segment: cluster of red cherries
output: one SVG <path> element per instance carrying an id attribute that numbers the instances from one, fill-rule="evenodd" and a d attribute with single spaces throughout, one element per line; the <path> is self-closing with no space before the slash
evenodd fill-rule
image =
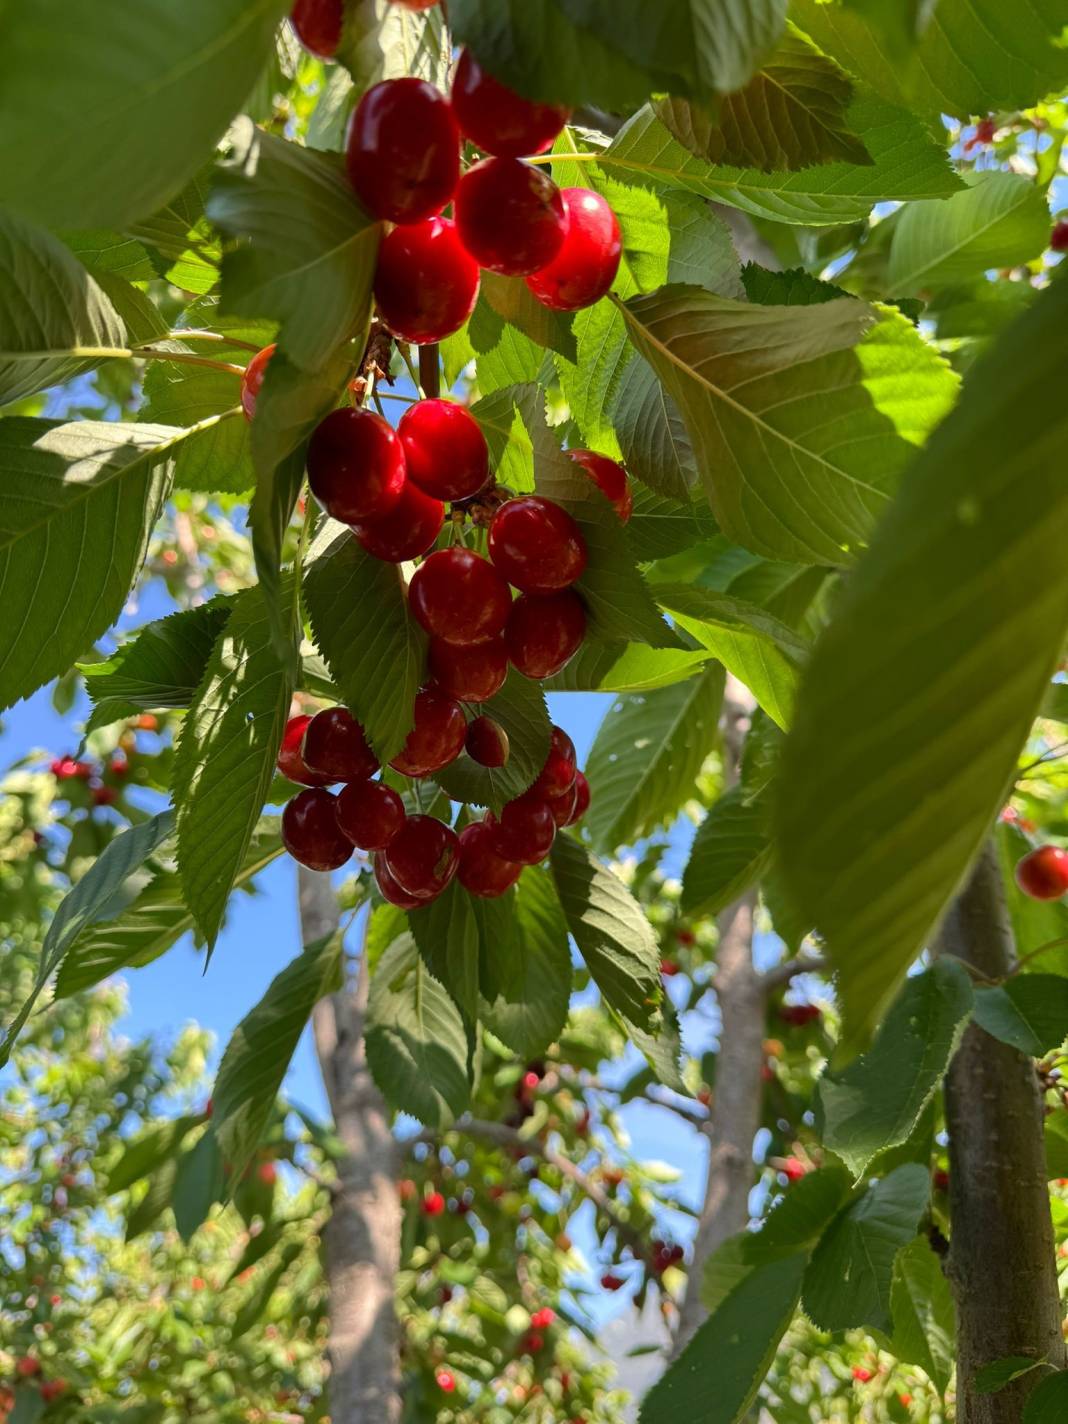
<path id="1" fill-rule="evenodd" d="M 358 722 L 346 708 L 339 706 L 289 719 L 278 758 L 278 768 L 290 780 L 307 787 L 288 802 L 282 816 L 282 839 L 291 856 L 310 868 L 324 872 L 342 866 L 357 849 L 373 853 L 373 873 L 384 899 L 408 911 L 430 904 L 456 879 L 473 895 L 495 899 L 516 883 L 524 866 L 536 864 L 548 857 L 558 828 L 574 825 L 589 807 L 589 786 L 577 766 L 574 746 L 564 730 L 553 727 L 549 754 L 538 778 L 528 790 L 505 805 L 498 816 L 491 812 L 457 832 L 432 815 L 408 814 L 402 796 L 382 779 L 373 779 L 380 766 Z M 400 753 L 389 763 L 395 772 L 417 780 L 448 766 L 464 750 L 482 765 L 500 767 L 508 760 L 508 737 L 500 725 L 484 714 L 468 723 L 459 702 L 433 683 L 416 695 L 414 725 Z M 336 795 L 327 787 L 344 783 Z"/>

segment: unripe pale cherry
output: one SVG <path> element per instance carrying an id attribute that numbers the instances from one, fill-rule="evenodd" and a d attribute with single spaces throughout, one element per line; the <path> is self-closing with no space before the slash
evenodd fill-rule
<path id="1" fill-rule="evenodd" d="M 373 851 L 385 848 L 402 827 L 406 816 L 403 800 L 397 792 L 380 781 L 367 780 L 347 784 L 338 795 L 336 809 L 338 825 L 348 840 L 359 849 Z"/>
<path id="2" fill-rule="evenodd" d="M 306 765 L 312 771 L 336 781 L 352 782 L 367 779 L 378 769 L 378 761 L 367 742 L 362 728 L 347 708 L 338 706 L 320 711 L 312 718 L 305 731 L 301 748 L 301 754 Z"/>
<path id="3" fill-rule="evenodd" d="M 567 224 L 563 202 L 558 188 L 541 169 L 511 158 L 489 158 L 474 165 L 460 180 L 454 203 L 458 232 L 465 248 L 482 267 L 506 275 L 527 275 L 549 265 L 563 244 Z"/>
<path id="4" fill-rule="evenodd" d="M 507 649 L 503 636 L 498 636 L 475 644 L 460 646 L 435 637 L 431 639 L 429 650 L 429 668 L 436 684 L 450 696 L 462 702 L 479 703 L 487 701 L 498 693 L 506 680 L 508 665 Z"/>
<path id="5" fill-rule="evenodd" d="M 484 821 L 474 823 L 466 827 L 459 836 L 460 854 L 458 877 L 462 886 L 472 894 L 482 898 L 496 898 L 505 893 L 518 880 L 523 868 L 519 863 L 509 861 L 497 854 L 494 848 L 494 827 Z"/>
<path id="6" fill-rule="evenodd" d="M 414 724 L 401 751 L 390 763 L 394 769 L 410 777 L 423 777 L 453 762 L 463 749 L 467 726 L 463 711 L 458 702 L 437 687 L 426 687 L 419 692 L 414 703 Z"/>
<path id="7" fill-rule="evenodd" d="M 577 772 L 575 748 L 571 738 L 562 728 L 553 725 L 551 735 L 550 749 L 541 773 L 529 789 L 529 794 L 547 799 L 563 796 L 573 787 Z"/>
<path id="8" fill-rule="evenodd" d="M 384 862 L 382 852 L 378 852 L 373 857 L 372 863 L 373 873 L 380 892 L 386 901 L 401 909 L 410 910 L 420 908 L 427 902 L 409 894 L 397 883 Z"/>
<path id="9" fill-rule="evenodd" d="M 479 493 L 490 478 L 488 447 L 480 426 L 467 409 L 453 401 L 437 399 L 420 400 L 408 408 L 398 425 L 397 432 L 405 452 L 408 475 L 424 492 L 443 500 L 462 500 Z"/>
<path id="10" fill-rule="evenodd" d="M 1034 899 L 1049 900 L 1060 898 L 1068 891 L 1068 851 L 1052 845 L 1044 845 L 1028 853 L 1017 864 L 1015 870 L 1016 883 L 1023 892 Z"/>
<path id="11" fill-rule="evenodd" d="M 416 570 L 409 585 L 409 603 L 414 616 L 428 634 L 458 646 L 476 644 L 499 636 L 507 623 L 512 603 L 508 584 L 488 561 L 472 551 L 457 547 L 432 552 Z"/>
<path id="12" fill-rule="evenodd" d="M 503 576 L 523 593 L 550 594 L 567 587 L 580 577 L 586 567 L 587 551 L 585 540 L 576 522 L 561 506 L 542 496 L 526 495 L 508 501 L 497 510 L 490 528 L 488 546 L 490 557 Z"/>
<path id="13" fill-rule="evenodd" d="M 459 842 L 454 830 L 428 814 L 408 817 L 381 856 L 390 874 L 403 890 L 420 900 L 429 900 L 442 893 L 456 874 L 459 863 Z"/>
<path id="14" fill-rule="evenodd" d="M 544 596 L 523 594 L 513 602 L 505 634 L 510 660 L 520 673 L 531 679 L 540 680 L 553 676 L 565 667 L 582 643 L 586 629 L 586 613 L 580 598 L 572 589 Z"/>
<path id="15" fill-rule="evenodd" d="M 460 328 L 474 309 L 479 291 L 479 267 L 460 241 L 454 222 L 437 216 L 426 221 L 395 227 L 380 243 L 374 282 L 374 293 L 379 316 L 396 338 L 418 344 L 440 341 Z"/>
<path id="16" fill-rule="evenodd" d="M 334 795 L 323 787 L 306 789 L 290 800 L 283 810 L 281 831 L 283 843 L 291 856 L 310 869 L 321 871 L 333 870 L 344 864 L 352 855 L 352 845 L 343 835 L 337 824 Z"/>
<path id="17" fill-rule="evenodd" d="M 298 38 L 303 46 L 312 53 L 322 58 L 328 59 L 334 56 L 340 43 L 343 23 L 343 0 L 296 0 L 290 19 Z"/>
<path id="18" fill-rule="evenodd" d="M 385 514 L 364 520 L 353 526 L 355 535 L 364 549 L 375 557 L 390 562 L 401 563 L 423 555 L 435 542 L 444 522 L 444 507 L 441 501 L 431 498 L 407 480 L 395 505 Z"/>
<path id="19" fill-rule="evenodd" d="M 490 821 L 493 831 L 493 850 L 503 858 L 525 865 L 539 863 L 550 853 L 556 833 L 556 824 L 550 807 L 543 797 L 528 793 L 505 804 L 499 816 Z"/>
<path id="20" fill-rule="evenodd" d="M 584 188 L 567 188 L 562 193 L 567 219 L 565 236 L 557 254 L 548 264 L 525 278 L 528 288 L 543 305 L 558 311 L 573 311 L 590 306 L 608 293 L 618 271 L 622 250 L 622 238 L 619 222 L 609 204 L 598 194 Z"/>
<path id="21" fill-rule="evenodd" d="M 307 457 L 307 471 L 311 490 L 326 512 L 339 521 L 352 524 L 364 519 L 387 514 L 398 502 L 404 489 L 406 464 L 404 450 L 397 433 L 382 416 L 371 410 L 347 408 L 333 411 L 318 425 L 310 440 Z"/>
<path id="22" fill-rule="evenodd" d="M 439 213 L 454 195 L 459 177 L 459 131 L 448 100 L 433 85 L 412 77 L 383 80 L 366 91 L 354 112 L 347 139 L 346 156 L 349 177 L 358 198 L 373 217 L 397 223 L 418 223 Z"/>
<path id="23" fill-rule="evenodd" d="M 622 464 L 594 451 L 582 449 L 571 449 L 566 452 L 573 461 L 578 464 L 612 504 L 622 524 L 630 520 L 633 506 L 633 498 L 626 469 Z"/>
<path id="24" fill-rule="evenodd" d="M 507 764 L 510 752 L 509 738 L 504 728 L 490 716 L 483 714 L 473 720 L 468 726 L 465 741 L 465 749 L 472 760 L 487 768 L 501 768 Z"/>
<path id="25" fill-rule="evenodd" d="M 451 89 L 453 111 L 464 136 L 485 152 L 494 156 L 517 158 L 547 151 L 570 117 L 570 110 L 566 107 L 527 100 L 507 87 L 483 69 L 467 48 L 460 55 Z"/>
<path id="26" fill-rule="evenodd" d="M 241 381 L 240 402 L 245 418 L 251 422 L 254 416 L 260 390 L 262 386 L 268 364 L 276 349 L 276 345 L 272 343 L 254 355 L 243 372 Z"/>
<path id="27" fill-rule="evenodd" d="M 278 770 L 292 782 L 309 786 L 322 786 L 330 784 L 332 778 L 312 771 L 305 762 L 301 750 L 305 732 L 312 719 L 311 714 L 302 714 L 290 718 L 286 725 L 277 759 Z"/>

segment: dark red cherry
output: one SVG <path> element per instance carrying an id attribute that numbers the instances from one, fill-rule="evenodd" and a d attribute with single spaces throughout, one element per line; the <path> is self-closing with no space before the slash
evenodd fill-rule
<path id="1" fill-rule="evenodd" d="M 490 476 L 487 444 L 479 424 L 466 408 L 450 400 L 429 399 L 419 401 L 408 408 L 398 425 L 397 432 L 406 454 L 408 475 L 426 493 L 443 500 L 465 499 L 475 494 L 485 486 Z"/>
<path id="2" fill-rule="evenodd" d="M 311 770 L 332 780 L 350 782 L 367 779 L 378 769 L 379 763 L 367 742 L 362 728 L 346 707 L 337 706 L 317 713 L 311 720 L 305 731 L 301 750 L 305 763 Z"/>
<path id="3" fill-rule="evenodd" d="M 1015 879 L 1020 889 L 1030 897 L 1043 900 L 1058 899 L 1068 891 L 1068 851 L 1052 845 L 1043 845 L 1024 856 L 1015 867 Z"/>
<path id="4" fill-rule="evenodd" d="M 346 154 L 349 177 L 358 198 L 372 216 L 396 223 L 418 223 L 439 213 L 454 195 L 459 178 L 459 131 L 448 100 L 434 86 L 416 78 L 406 77 L 380 81 L 365 92 L 356 109 L 348 132 Z"/>
<path id="5" fill-rule="evenodd" d="M 1057 221 L 1052 229 L 1049 241 L 1050 249 L 1055 252 L 1068 252 L 1068 218 Z"/>
<path id="6" fill-rule="evenodd" d="M 581 645 L 586 632 L 586 613 L 580 598 L 573 590 L 566 590 L 546 596 L 523 594 L 513 602 L 505 634 L 510 660 L 523 675 L 536 680 L 548 678 L 561 671 Z"/>
<path id="7" fill-rule="evenodd" d="M 341 39 L 343 20 L 343 0 L 296 0 L 290 18 L 298 38 L 304 47 L 321 58 L 331 59 L 337 51 Z"/>
<path id="8" fill-rule="evenodd" d="M 457 872 L 459 861 L 459 841 L 454 831 L 436 818 L 428 815 L 415 815 L 408 818 L 382 855 L 385 866 L 398 885 L 409 894 L 421 900 L 433 899 L 446 888 Z"/>
<path id="9" fill-rule="evenodd" d="M 578 771 L 575 779 L 576 801 L 566 825 L 572 825 L 578 822 L 588 811 L 591 799 L 591 794 L 588 780 L 584 772 Z"/>
<path id="10" fill-rule="evenodd" d="M 240 401 L 246 419 L 251 422 L 255 413 L 258 397 L 264 379 L 267 366 L 276 349 L 276 344 L 271 344 L 254 355 L 242 375 Z"/>
<path id="11" fill-rule="evenodd" d="M 338 824 L 346 838 L 355 846 L 366 851 L 379 850 L 387 846 L 403 825 L 406 815 L 403 800 L 397 792 L 380 781 L 365 780 L 348 784 L 342 789 L 337 798 L 336 812 Z"/>
<path id="12" fill-rule="evenodd" d="M 277 759 L 278 770 L 291 781 L 308 786 L 327 786 L 334 778 L 312 772 L 305 763 L 301 751 L 304 734 L 312 719 L 311 715 L 303 714 L 289 719 L 286 725 Z"/>
<path id="13" fill-rule="evenodd" d="M 282 840 L 291 856 L 310 869 L 324 871 L 336 869 L 345 863 L 352 855 L 352 845 L 341 832 L 337 824 L 334 795 L 323 787 L 305 789 L 291 799 L 284 808 L 282 818 Z"/>
<path id="14" fill-rule="evenodd" d="M 317 426 L 309 444 L 307 459 L 308 478 L 312 492 L 328 514 L 339 521 L 352 524 L 366 518 L 384 515 L 398 503 L 404 487 L 406 463 L 404 451 L 397 433 L 380 415 L 370 410 L 347 408 L 333 411 Z"/>
<path id="15" fill-rule="evenodd" d="M 493 850 L 505 859 L 522 864 L 535 864 L 545 859 L 552 847 L 556 832 L 556 824 L 550 807 L 545 799 L 529 792 L 505 805 L 493 826 Z"/>
<path id="16" fill-rule="evenodd" d="M 484 898 L 495 898 L 505 893 L 518 880 L 523 866 L 500 857 L 493 848 L 494 832 L 492 825 L 484 821 L 473 823 L 465 828 L 459 836 L 459 881 L 471 894 Z"/>
<path id="17" fill-rule="evenodd" d="M 429 651 L 429 667 L 435 681 L 447 694 L 462 702 L 477 703 L 488 701 L 501 689 L 507 676 L 508 660 L 507 648 L 503 636 L 499 636 L 470 646 L 461 646 L 435 638 L 431 639 Z"/>
<path id="18" fill-rule="evenodd" d="M 578 799 L 578 787 L 574 781 L 566 792 L 557 797 L 549 798 L 548 804 L 552 812 L 555 823 L 558 829 L 564 828 L 572 823 Z"/>
<path id="19" fill-rule="evenodd" d="M 535 272 L 552 261 L 562 245 L 566 229 L 566 216 L 560 192 L 549 176 L 539 168 L 510 158 L 489 158 L 474 165 L 461 179 L 455 198 L 454 208 L 459 235 L 463 245 L 480 266 L 505 275 L 523 275 Z"/>
<path id="20" fill-rule="evenodd" d="M 550 594 L 567 587 L 580 577 L 586 567 L 587 551 L 585 540 L 576 522 L 561 506 L 542 496 L 528 495 L 507 501 L 497 510 L 490 528 L 488 544 L 490 558 L 503 576 L 523 593 Z"/>
<path id="21" fill-rule="evenodd" d="M 480 149 L 495 156 L 517 158 L 547 151 L 570 117 L 570 110 L 566 107 L 530 101 L 515 93 L 482 69 L 468 49 L 461 51 L 451 89 L 453 111 L 463 134 Z"/>
<path id="22" fill-rule="evenodd" d="M 550 750 L 541 772 L 529 790 L 528 794 L 546 799 L 562 796 L 573 787 L 576 777 L 576 754 L 573 742 L 564 730 L 554 725 L 552 729 Z"/>
<path id="23" fill-rule="evenodd" d="M 479 265 L 461 244 L 455 225 L 450 219 L 432 218 L 425 222 L 396 227 L 380 243 L 373 288 L 379 316 L 396 338 L 418 344 L 440 341 L 460 328 L 473 311 L 479 291 Z"/>
<path id="24" fill-rule="evenodd" d="M 356 537 L 367 552 L 382 560 L 399 563 L 421 556 L 435 543 L 444 521 L 444 507 L 441 501 L 432 499 L 410 482 L 406 482 L 399 499 L 392 509 L 383 515 L 365 520 L 353 526 Z"/>
<path id="25" fill-rule="evenodd" d="M 427 687 L 418 693 L 414 706 L 414 724 L 401 751 L 390 763 L 393 768 L 410 777 L 423 777 L 453 762 L 463 748 L 466 734 L 466 719 L 458 702 L 437 687 Z"/>
<path id="26" fill-rule="evenodd" d="M 435 7 L 439 2 L 439 0 L 391 0 L 391 2 L 399 7 L 414 12 L 420 12 L 428 10 Z"/>
<path id="27" fill-rule="evenodd" d="M 566 452 L 571 459 L 580 466 L 612 504 L 621 522 L 626 523 L 631 517 L 633 502 L 627 471 L 622 464 L 596 452 L 582 449 L 573 449 Z"/>
<path id="28" fill-rule="evenodd" d="M 526 278 L 528 288 L 541 303 L 554 310 L 573 311 L 590 306 L 609 291 L 618 271 L 622 249 L 622 240 L 619 222 L 609 204 L 598 194 L 584 188 L 568 188 L 562 193 L 567 219 L 567 227 L 563 242 L 554 258 L 545 266 Z"/>
<path id="29" fill-rule="evenodd" d="M 468 754 L 474 761 L 487 768 L 501 768 L 507 764 L 510 751 L 509 738 L 503 727 L 491 717 L 487 715 L 482 715 L 474 719 L 468 726 L 465 741 L 465 747 Z"/>
<path id="30" fill-rule="evenodd" d="M 375 880 L 383 897 L 387 902 L 405 910 L 411 910 L 424 907 L 427 901 L 411 895 L 400 886 L 390 872 L 384 861 L 382 852 L 378 852 L 373 857 L 372 863 Z"/>
<path id="31" fill-rule="evenodd" d="M 429 634 L 450 643 L 461 645 L 475 644 L 500 636 L 508 619 L 512 603 L 509 586 L 488 561 L 472 551 L 458 546 L 431 553 L 414 573 L 409 586 L 410 607 L 416 619 Z"/>

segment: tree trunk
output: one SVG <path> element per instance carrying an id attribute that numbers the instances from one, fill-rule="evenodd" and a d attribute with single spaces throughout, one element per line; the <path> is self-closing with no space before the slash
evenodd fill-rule
<path id="1" fill-rule="evenodd" d="M 397 1322 L 393 1297 L 399 1265 L 401 1210 L 395 1173 L 396 1160 L 388 1110 L 368 1070 L 362 1042 L 370 975 L 362 955 L 355 987 L 318 1004 L 313 1017 L 315 1044 L 337 1132 L 345 1147 L 331 1218 L 325 1233 L 325 1259 L 330 1291 L 330 1414 L 334 1424 L 397 1424 L 402 1413 Z M 300 914 L 304 943 L 310 943 L 338 927 L 338 905 L 328 876 L 299 869 Z"/>
<path id="2" fill-rule="evenodd" d="M 1020 1424 L 1025 1399 L 1043 1373 L 1034 1370 L 995 1394 L 979 1395 L 974 1389 L 975 1372 L 990 1362 L 1010 1356 L 1025 1356 L 1064 1367 L 1065 1357 L 1043 1139 L 1042 1100 L 1033 1060 L 971 1023 L 950 1066 L 945 1085 L 946 1120 L 949 1135 L 951 1238 L 947 1269 L 956 1296 L 958 1317 L 957 1424 Z M 1006 975 L 1014 960 L 1014 946 L 996 850 L 988 843 L 948 915 L 942 933 L 942 948 L 992 980 Z"/>

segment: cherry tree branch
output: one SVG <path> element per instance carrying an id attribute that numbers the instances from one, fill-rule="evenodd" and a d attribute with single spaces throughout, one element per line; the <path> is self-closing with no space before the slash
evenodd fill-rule
<path id="1" fill-rule="evenodd" d="M 799 975 L 810 973 L 825 973 L 829 968 L 829 962 L 823 956 L 800 955 L 772 967 L 764 972 L 762 979 L 766 992 L 780 987 Z"/>

